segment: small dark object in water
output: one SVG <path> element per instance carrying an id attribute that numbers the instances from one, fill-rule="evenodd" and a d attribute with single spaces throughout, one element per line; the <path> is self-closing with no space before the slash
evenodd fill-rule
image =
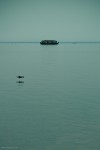
<path id="1" fill-rule="evenodd" d="M 58 45 L 56 44 L 60 43 L 55 40 L 42 40 L 40 43 L 40 44 L 45 45 Z"/>
<path id="2" fill-rule="evenodd" d="M 16 83 L 17 83 L 21 84 L 25 82 L 23 81 L 17 81 Z"/>
<path id="3" fill-rule="evenodd" d="M 18 78 L 24 78 L 24 76 L 15 76 Z"/>

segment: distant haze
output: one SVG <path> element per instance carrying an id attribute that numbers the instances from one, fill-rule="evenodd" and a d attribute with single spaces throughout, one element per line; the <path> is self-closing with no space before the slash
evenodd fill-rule
<path id="1" fill-rule="evenodd" d="M 59 41 L 100 41 L 100 0 L 0 0 L 0 41 L 39 41 L 43 39 L 55 39 Z"/>

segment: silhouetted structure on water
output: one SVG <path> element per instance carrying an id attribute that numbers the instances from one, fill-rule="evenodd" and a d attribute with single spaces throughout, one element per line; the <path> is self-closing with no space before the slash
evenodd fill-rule
<path id="1" fill-rule="evenodd" d="M 42 40 L 40 43 L 40 44 L 45 45 L 56 45 L 60 43 L 55 40 Z"/>

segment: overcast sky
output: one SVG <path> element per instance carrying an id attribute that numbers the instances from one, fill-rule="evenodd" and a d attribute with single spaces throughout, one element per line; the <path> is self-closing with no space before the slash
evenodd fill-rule
<path id="1" fill-rule="evenodd" d="M 39 41 L 43 39 L 54 39 L 60 41 L 100 41 L 100 0 L 0 0 L 0 41 Z"/>

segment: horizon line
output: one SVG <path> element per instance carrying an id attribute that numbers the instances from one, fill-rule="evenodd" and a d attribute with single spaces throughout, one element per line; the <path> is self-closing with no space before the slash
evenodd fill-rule
<path id="1" fill-rule="evenodd" d="M 57 41 L 60 43 L 71 43 L 75 44 L 80 43 L 100 43 L 100 41 Z M 0 43 L 40 43 L 40 41 L 0 41 Z"/>

